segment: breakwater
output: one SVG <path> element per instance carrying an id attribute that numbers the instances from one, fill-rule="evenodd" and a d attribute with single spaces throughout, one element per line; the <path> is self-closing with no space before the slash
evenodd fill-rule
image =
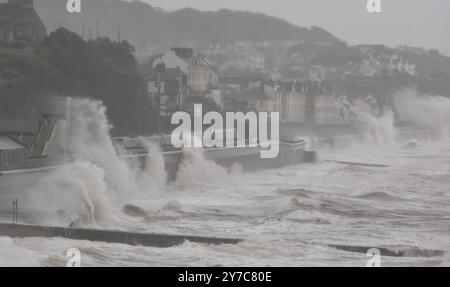
<path id="1" fill-rule="evenodd" d="M 112 243 L 118 243 L 132 245 L 137 245 L 153 247 L 165 248 L 181 244 L 186 241 L 197 243 L 211 244 L 215 245 L 226 244 L 237 244 L 243 240 L 239 239 L 194 236 L 180 235 L 154 234 L 144 233 L 140 233 L 121 231 L 93 229 L 71 228 L 32 225 L 10 224 L 6 224 L 0 223 L 0 235 L 3 236 L 23 238 L 26 237 L 42 237 L 46 238 L 59 237 L 77 240 L 85 240 Z"/>

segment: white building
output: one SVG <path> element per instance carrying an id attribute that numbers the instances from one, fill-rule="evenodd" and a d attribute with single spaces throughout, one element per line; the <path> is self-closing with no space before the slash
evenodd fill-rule
<path id="1" fill-rule="evenodd" d="M 201 54 L 194 55 L 193 50 L 188 48 L 174 48 L 157 57 L 154 63 L 155 68 L 160 62 L 165 64 L 166 69 L 180 69 L 183 73 L 187 75 L 187 85 L 190 89 L 192 95 L 204 95 L 208 92 L 210 87 L 214 82 L 218 82 L 218 74 L 210 69 L 211 64 L 205 56 Z"/>
<path id="2" fill-rule="evenodd" d="M 281 100 L 281 121 L 287 123 L 302 123 L 314 125 L 320 125 L 337 124 L 341 122 L 339 115 L 339 109 L 340 105 L 337 101 L 335 93 L 333 89 L 322 82 L 303 81 L 305 82 L 290 81 L 278 84 L 277 91 Z"/>

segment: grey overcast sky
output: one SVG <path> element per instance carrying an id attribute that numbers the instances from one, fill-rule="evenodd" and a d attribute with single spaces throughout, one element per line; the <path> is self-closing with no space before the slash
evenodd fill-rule
<path id="1" fill-rule="evenodd" d="M 367 0 L 142 0 L 152 5 L 170 11 L 188 7 L 205 11 L 216 10 L 223 8 L 260 12 L 285 19 L 294 24 L 305 26 L 315 25 L 325 28 L 341 39 L 353 44 L 360 43 L 380 43 L 395 46 L 405 44 L 427 48 L 437 48 L 450 57 L 450 0 L 381 0 L 382 10 L 381 14 L 369 14 L 366 9 Z"/>

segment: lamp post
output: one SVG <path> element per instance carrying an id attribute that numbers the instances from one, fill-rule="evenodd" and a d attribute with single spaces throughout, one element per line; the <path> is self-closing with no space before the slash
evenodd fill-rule
<path id="1" fill-rule="evenodd" d="M 70 134 L 70 119 L 71 115 L 70 114 L 71 102 L 72 98 L 70 97 L 69 96 L 66 100 L 66 129 L 65 138 L 64 157 L 64 161 L 66 161 L 67 157 L 67 152 L 69 148 Z"/>
<path id="2" fill-rule="evenodd" d="M 13 207 L 13 224 L 17 224 L 18 220 L 18 199 L 16 198 L 14 198 L 12 203 Z"/>
<path id="3" fill-rule="evenodd" d="M 157 111 L 158 109 L 157 126 L 157 131 L 159 135 L 161 131 L 160 123 L 161 125 L 161 71 L 158 70 L 158 84 L 157 82 L 158 88 L 158 106 Z"/>
<path id="4" fill-rule="evenodd" d="M 183 93 L 182 88 L 183 90 L 183 77 L 181 69 L 179 67 L 179 110 L 182 111 L 183 107 Z"/>

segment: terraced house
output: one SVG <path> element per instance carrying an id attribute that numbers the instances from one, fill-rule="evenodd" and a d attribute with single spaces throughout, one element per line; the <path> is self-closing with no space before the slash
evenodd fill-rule
<path id="1" fill-rule="evenodd" d="M 311 125 L 331 125 L 340 123 L 341 119 L 339 111 L 340 107 L 337 102 L 334 89 L 328 83 L 313 81 L 290 81 L 279 83 L 276 90 L 280 94 L 281 102 L 281 121 L 285 123 L 303 123 Z"/>

